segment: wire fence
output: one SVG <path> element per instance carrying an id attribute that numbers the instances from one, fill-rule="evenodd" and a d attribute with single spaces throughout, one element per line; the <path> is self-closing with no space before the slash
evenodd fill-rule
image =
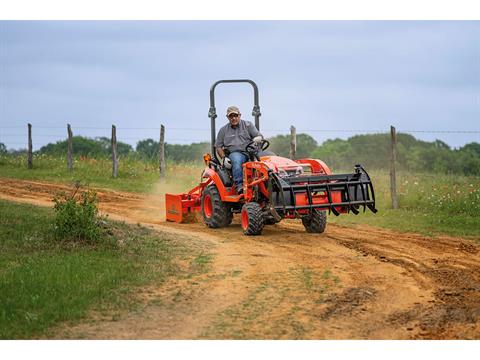
<path id="1" fill-rule="evenodd" d="M 210 128 L 190 128 L 184 127 L 166 126 L 165 129 L 166 136 L 165 141 L 168 143 L 182 143 L 184 144 L 204 142 L 210 142 Z M 156 127 L 116 127 L 119 132 L 118 140 L 136 143 L 149 138 L 158 139 L 160 131 L 160 126 Z M 4 143 L 8 147 L 27 147 L 28 143 L 26 126 L 0 126 L 0 143 Z M 67 137 L 67 127 L 59 126 L 41 126 L 33 125 L 33 137 L 42 140 L 36 143 L 46 144 L 50 142 L 64 141 Z M 297 134 L 303 133 L 308 134 L 316 133 L 323 134 L 370 134 L 389 133 L 390 128 L 380 129 L 329 129 L 301 128 L 296 129 Z M 111 127 L 89 126 L 73 126 L 72 127 L 75 136 L 81 136 L 93 138 L 102 137 L 110 137 L 110 133 Z M 415 130 L 398 128 L 398 133 L 415 134 L 429 134 L 433 135 L 438 134 L 467 134 L 474 135 L 478 134 L 480 139 L 480 130 L 441 130 L 429 129 Z M 278 135 L 290 135 L 290 128 L 262 128 L 261 131 L 267 137 L 272 137 Z M 143 134 L 135 136 L 134 131 L 150 132 L 148 135 Z M 194 132 L 197 133 L 195 137 L 188 137 L 183 135 Z M 124 136 L 121 135 L 124 131 L 128 133 Z"/>

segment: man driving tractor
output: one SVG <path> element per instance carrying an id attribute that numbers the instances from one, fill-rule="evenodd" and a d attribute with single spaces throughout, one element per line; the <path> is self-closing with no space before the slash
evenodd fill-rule
<path id="1" fill-rule="evenodd" d="M 247 162 L 248 158 L 245 152 L 246 146 L 253 141 L 258 144 L 262 143 L 263 137 L 253 123 L 249 121 L 242 120 L 240 110 L 235 106 L 228 106 L 226 116 L 230 122 L 224 126 L 219 130 L 215 144 L 216 149 L 224 167 L 228 169 L 232 169 L 233 180 L 239 194 L 243 192 L 243 173 L 242 164 Z"/>
<path id="2" fill-rule="evenodd" d="M 361 206 L 376 213 L 373 184 L 368 174 L 361 165 L 355 165 L 354 173 L 332 174 L 329 168 L 322 160 L 309 158 L 292 160 L 266 151 L 270 144 L 259 132 L 261 114 L 260 110 L 258 88 L 255 82 L 249 79 L 217 80 L 210 88 L 210 106 L 208 114 L 211 124 L 211 152 L 204 155 L 205 167 L 202 173 L 200 183 L 186 193 L 178 194 L 166 194 L 166 219 L 170 221 L 183 222 L 188 220 L 190 215 L 196 212 L 201 212 L 205 224 L 211 228 L 220 228 L 229 226 L 232 222 L 234 214 L 241 214 L 241 225 L 245 235 L 260 235 L 265 225 L 272 225 L 284 219 L 300 219 L 307 232 L 320 234 L 326 230 L 327 212 L 336 215 L 343 213 L 359 214 Z M 222 127 L 216 136 L 215 120 L 217 117 L 215 103 L 215 89 L 217 85 L 226 83 L 249 83 L 253 89 L 254 104 L 251 115 L 255 118 L 255 124 L 242 120 L 238 107 L 231 106 L 226 110 L 229 123 Z M 232 169 L 231 174 L 226 169 Z"/>

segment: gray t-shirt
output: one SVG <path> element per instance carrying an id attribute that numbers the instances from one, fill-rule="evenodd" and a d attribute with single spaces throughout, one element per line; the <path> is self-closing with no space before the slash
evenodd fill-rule
<path id="1" fill-rule="evenodd" d="M 236 128 L 233 128 L 230 123 L 227 124 L 220 129 L 215 143 L 215 147 L 219 148 L 223 147 L 230 152 L 239 151 L 244 151 L 247 144 L 255 137 L 262 134 L 258 131 L 253 123 L 249 121 L 240 120 L 240 121 Z"/>

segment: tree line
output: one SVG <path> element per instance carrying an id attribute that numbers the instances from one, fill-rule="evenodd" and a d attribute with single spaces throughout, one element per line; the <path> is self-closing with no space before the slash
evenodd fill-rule
<path id="1" fill-rule="evenodd" d="M 390 134 L 377 134 L 355 135 L 345 140 L 341 139 L 329 139 L 319 145 L 309 134 L 297 134 L 297 145 L 296 154 L 297 158 L 317 158 L 322 160 L 333 169 L 350 169 L 356 164 L 362 164 L 368 169 L 388 169 L 390 158 Z M 458 149 L 452 149 L 445 143 L 439 140 L 431 142 L 419 140 L 409 134 L 397 133 L 397 168 L 409 171 L 422 171 L 471 175 L 480 175 L 480 144 L 476 142 L 469 143 Z M 183 145 L 165 143 L 165 158 L 171 162 L 201 162 L 203 153 L 210 152 L 210 144 L 205 142 Z M 111 144 L 110 139 L 105 137 L 87 138 L 80 136 L 73 136 L 73 148 L 74 156 L 99 157 L 111 157 Z M 146 139 L 138 142 L 135 149 L 127 143 L 117 142 L 117 150 L 120 157 L 129 156 L 148 161 L 158 161 L 159 142 L 152 139 Z M 290 135 L 278 135 L 267 139 L 271 142 L 269 150 L 280 156 L 288 157 L 290 148 Z M 43 146 L 35 153 L 63 156 L 67 153 L 67 141 L 63 140 Z M 0 143 L 0 154 L 9 153 L 4 144 Z"/>

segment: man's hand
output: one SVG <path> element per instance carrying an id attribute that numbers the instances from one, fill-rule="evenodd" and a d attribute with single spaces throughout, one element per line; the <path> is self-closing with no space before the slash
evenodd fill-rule
<path id="1" fill-rule="evenodd" d="M 263 138 L 262 136 L 257 136 L 253 138 L 253 140 L 256 144 L 260 144 L 262 142 Z"/>
<path id="2" fill-rule="evenodd" d="M 227 169 L 231 169 L 232 166 L 231 161 L 228 157 L 225 156 L 222 160 L 222 165 Z"/>
<path id="3" fill-rule="evenodd" d="M 216 150 L 220 159 L 223 159 L 225 156 L 225 150 L 224 152 L 223 148 L 219 147 L 217 148 L 216 149 Z"/>

